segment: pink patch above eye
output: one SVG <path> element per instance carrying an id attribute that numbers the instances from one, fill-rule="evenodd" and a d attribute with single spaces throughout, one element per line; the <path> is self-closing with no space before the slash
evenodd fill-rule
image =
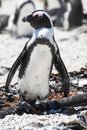
<path id="1" fill-rule="evenodd" d="M 43 15 L 43 14 L 39 12 L 40 13 L 36 13 L 32 15 L 35 17 L 36 15 L 38 17 L 42 17 Z"/>

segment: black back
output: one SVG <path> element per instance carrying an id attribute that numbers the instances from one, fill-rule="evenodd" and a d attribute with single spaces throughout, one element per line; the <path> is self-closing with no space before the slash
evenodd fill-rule
<path id="1" fill-rule="evenodd" d="M 71 28 L 74 27 L 83 25 L 82 24 L 83 14 L 83 10 L 81 0 L 71 0 L 69 1 L 71 5 L 71 9 L 72 8 L 70 13 L 69 16 L 69 23 Z"/>
<path id="2" fill-rule="evenodd" d="M 21 4 L 20 8 L 16 8 L 16 11 L 15 11 L 13 23 L 16 24 L 17 24 L 18 19 L 20 14 L 20 10 L 21 10 L 23 6 L 29 3 L 33 5 L 35 9 L 35 6 L 32 0 L 27 0 L 29 1 L 26 1 L 22 4 Z"/>

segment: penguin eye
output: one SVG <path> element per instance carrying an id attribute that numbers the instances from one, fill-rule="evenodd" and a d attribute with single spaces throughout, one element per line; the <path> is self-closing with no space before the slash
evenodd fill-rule
<path id="1" fill-rule="evenodd" d="M 37 14 L 33 16 L 36 18 L 38 18 L 38 14 Z"/>

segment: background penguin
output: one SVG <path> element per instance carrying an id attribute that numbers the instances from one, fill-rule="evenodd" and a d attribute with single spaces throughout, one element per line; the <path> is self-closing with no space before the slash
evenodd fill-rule
<path id="1" fill-rule="evenodd" d="M 82 4 L 81 0 L 65 0 L 65 1 L 67 4 L 67 10 L 64 15 L 64 29 L 66 30 L 77 27 L 82 25 L 83 15 L 83 11 Z"/>
<path id="2" fill-rule="evenodd" d="M 28 37 L 26 36 L 30 37 L 29 36 L 31 37 L 32 33 L 32 27 L 30 25 L 26 24 L 23 23 L 21 19 L 26 15 L 27 15 L 35 10 L 35 6 L 32 0 L 19 0 L 16 5 L 16 8 L 13 21 L 14 29 L 13 27 L 14 30 L 13 31 L 14 35 L 15 33 L 17 37 L 23 37 L 21 36 Z"/>
<path id="3" fill-rule="evenodd" d="M 20 64 L 19 74 L 18 77 L 19 77 L 18 82 L 18 86 L 20 91 L 24 98 L 25 99 L 30 102 L 30 101 L 34 101 L 37 99 L 43 100 L 44 99 L 48 96 L 49 92 L 49 82 L 50 74 L 52 70 L 53 64 L 59 73 L 60 73 L 62 80 L 64 94 L 66 97 L 69 91 L 69 79 L 67 71 L 65 66 L 61 58 L 58 47 L 56 43 L 54 38 L 53 25 L 49 15 L 45 12 L 41 10 L 36 10 L 38 11 L 35 11 L 31 14 L 23 18 L 23 21 L 26 22 L 30 23 L 30 24 L 34 29 L 33 35 L 30 41 L 27 42 L 23 50 L 13 65 L 8 75 L 5 87 L 6 87 L 6 91 L 8 91 L 8 88 L 11 81 L 14 75 L 14 74 Z"/>
<path id="4" fill-rule="evenodd" d="M 8 15 L 3 14 L 1 15 L 0 16 L 0 31 L 1 31 L 6 29 L 4 28 L 8 26 L 8 21 L 10 16 Z"/>
<path id="5" fill-rule="evenodd" d="M 0 0 L 0 8 L 2 4 L 2 1 Z"/>
<path id="6" fill-rule="evenodd" d="M 63 27 L 63 16 L 66 10 L 66 2 L 63 0 L 55 0 L 54 4 L 55 3 L 56 4 L 52 5 L 51 4 L 50 0 L 46 0 L 44 4 L 45 4 L 45 8 L 47 9 L 45 9 L 51 17 L 53 22 L 53 25 L 57 27 Z"/>

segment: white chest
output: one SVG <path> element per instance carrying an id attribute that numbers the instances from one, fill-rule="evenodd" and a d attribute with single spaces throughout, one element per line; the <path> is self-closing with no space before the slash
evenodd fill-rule
<path id="1" fill-rule="evenodd" d="M 26 69 L 25 74 L 21 80 L 19 80 L 19 86 L 22 93 L 27 92 L 27 94 L 25 95 L 27 99 L 31 98 L 32 99 L 37 98 L 39 96 L 40 98 L 44 98 L 49 92 L 49 86 L 48 84 L 49 80 L 49 76 L 52 63 L 52 54 L 50 49 L 51 48 L 47 46 L 49 45 L 42 45 L 38 44 L 35 48 L 34 46 L 33 52 L 31 53 L 30 60 L 28 64 Z"/>

